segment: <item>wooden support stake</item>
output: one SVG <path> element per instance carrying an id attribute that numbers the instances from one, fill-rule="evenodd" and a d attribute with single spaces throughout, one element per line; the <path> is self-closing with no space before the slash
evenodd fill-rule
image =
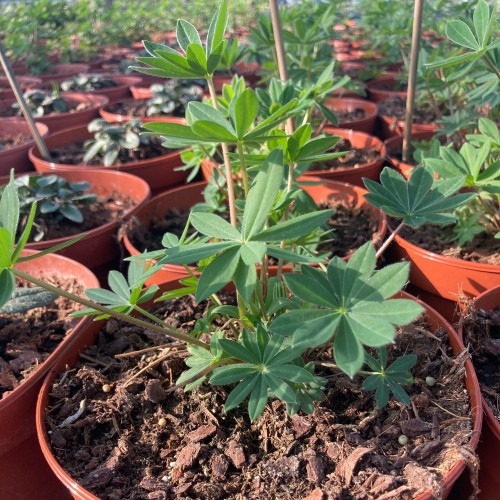
<path id="1" fill-rule="evenodd" d="M 277 56 L 280 79 L 285 83 L 288 79 L 288 75 L 282 29 L 278 5 L 277 0 L 269 0 L 270 11 L 271 15 L 275 44 L 276 54 Z M 287 134 L 291 135 L 294 131 L 293 119 L 289 118 L 286 123 Z"/>
<path id="2" fill-rule="evenodd" d="M 410 62 L 409 76 L 407 93 L 406 112 L 405 130 L 403 144 L 402 156 L 403 162 L 408 163 L 410 155 L 410 144 L 412 132 L 412 128 L 417 71 L 418 60 L 421 29 L 422 16 L 424 0 L 415 0 L 412 39 Z"/>
<path id="3" fill-rule="evenodd" d="M 0 61 L 6 76 L 24 115 L 36 144 L 43 158 L 47 161 L 51 162 L 52 160 L 49 151 L 38 130 L 30 110 L 27 105 L 22 92 L 4 50 L 2 44 L 0 44 Z"/>

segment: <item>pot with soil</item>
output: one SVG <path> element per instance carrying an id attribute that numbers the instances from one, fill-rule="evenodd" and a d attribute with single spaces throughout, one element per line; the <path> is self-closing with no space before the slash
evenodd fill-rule
<path id="1" fill-rule="evenodd" d="M 33 170 L 33 166 L 28 157 L 28 151 L 35 143 L 31 135 L 30 129 L 27 122 L 22 118 L 2 118 L 0 121 L 0 175 L 7 175 L 13 167 L 16 172 L 25 172 Z M 41 136 L 45 138 L 48 134 L 48 127 L 41 123 L 37 123 L 36 126 Z"/>
<path id="2" fill-rule="evenodd" d="M 336 152 L 349 151 L 347 154 L 330 160 L 312 163 L 308 170 L 304 175 L 306 176 L 315 176 L 322 179 L 333 180 L 353 184 L 357 186 L 364 187 L 362 179 L 364 177 L 378 181 L 379 175 L 382 169 L 383 159 L 385 155 L 385 146 L 380 139 L 365 133 L 345 129 L 329 127 L 325 127 L 323 132 L 341 137 L 342 138 L 332 150 Z"/>
<path id="3" fill-rule="evenodd" d="M 373 103 L 359 99 L 349 98 L 343 98 L 337 99 L 333 98 L 325 102 L 325 106 L 332 110 L 338 119 L 338 128 L 347 129 L 372 134 L 374 128 L 377 115 L 377 108 Z"/>
<path id="4" fill-rule="evenodd" d="M 1 328 L 0 357 L 1 362 L 0 377 L 0 388 L 2 392 L 0 403 L 0 476 L 2 496 L 9 499 L 22 500 L 29 498 L 67 498 L 48 468 L 37 443 L 34 416 L 37 396 L 45 375 L 57 362 L 86 326 L 90 324 L 89 318 L 68 318 L 67 313 L 80 308 L 66 299 L 58 297 L 53 303 L 23 313 L 9 314 L 0 313 Z M 83 289 L 99 286 L 99 282 L 88 268 L 70 259 L 57 255 L 46 255 L 37 259 L 17 264 L 17 269 L 83 296 Z M 25 250 L 23 255 L 29 255 L 37 252 Z"/>
<path id="5" fill-rule="evenodd" d="M 407 92 L 407 84 L 399 84 L 395 77 L 390 76 L 373 79 L 367 83 L 367 91 L 369 100 L 376 103 L 382 102 L 392 97 L 399 97 L 406 100 Z"/>
<path id="6" fill-rule="evenodd" d="M 23 92 L 27 90 L 36 88 L 40 88 L 42 81 L 38 78 L 26 76 L 16 76 L 16 79 L 20 87 Z M 7 77 L 0 77 L 0 101 L 6 99 L 10 99 L 15 97 Z"/>
<path id="7" fill-rule="evenodd" d="M 150 186 L 153 193 L 157 193 L 178 185 L 182 185 L 189 174 L 185 171 L 179 171 L 175 169 L 183 164 L 180 155 L 180 151 L 168 149 L 162 146 L 160 138 L 153 138 L 150 145 L 146 145 L 136 150 L 129 150 L 132 157 L 127 161 L 105 167 L 101 165 L 101 161 L 96 158 L 85 164 L 82 160 L 88 150 L 83 146 L 85 142 L 94 138 L 94 134 L 88 131 L 87 126 L 81 126 L 56 133 L 47 137 L 46 143 L 53 158 L 52 163 L 43 160 L 36 146 L 30 149 L 29 156 L 38 172 L 49 172 L 56 173 L 61 170 L 87 170 L 91 168 L 104 168 L 132 174 L 145 180 Z"/>
<path id="8" fill-rule="evenodd" d="M 66 111 L 59 111 L 47 109 L 42 116 L 36 117 L 35 120 L 48 126 L 51 133 L 54 133 L 64 129 L 86 124 L 95 118 L 99 116 L 99 110 L 108 103 L 108 99 L 104 96 L 72 92 L 62 92 L 61 97 L 66 107 Z M 11 106 L 18 101 L 12 98 L 0 102 L 0 116 L 12 117 L 19 116 L 19 109 Z"/>
<path id="9" fill-rule="evenodd" d="M 346 261 L 354 251 L 367 241 L 372 241 L 376 247 L 380 245 L 386 233 L 386 221 L 382 213 L 370 205 L 363 197 L 365 190 L 348 184 L 311 178 L 304 179 L 308 181 L 315 180 L 322 183 L 317 185 L 305 185 L 304 189 L 318 205 L 319 209 L 334 208 L 336 213 L 327 221 L 329 229 L 334 229 L 334 241 L 318 246 L 317 252 L 329 252 L 331 256 L 337 255 Z M 153 198 L 138 211 L 135 216 L 122 226 L 119 237 L 128 253 L 133 256 L 138 255 L 143 252 L 163 249 L 162 240 L 164 233 L 169 232 L 181 236 L 191 208 L 196 204 L 204 201 L 203 191 L 208 186 L 206 182 L 192 184 L 171 190 Z M 185 277 L 188 273 L 183 265 L 166 264 L 145 283 L 149 285 L 158 284 Z M 269 272 L 276 275 L 276 266 L 271 264 Z M 286 272 L 291 272 L 292 266 L 285 266 Z M 195 273 L 195 267 L 190 268 Z"/>
<path id="10" fill-rule="evenodd" d="M 474 301 L 471 308 L 467 308 L 458 333 L 470 348 L 472 353 L 472 361 L 478 378 L 482 393 L 482 403 L 484 414 L 484 422 L 478 447 L 478 453 L 480 462 L 479 477 L 479 486 L 480 490 L 479 499 L 486 500 L 495 498 L 500 488 L 500 481 L 498 475 L 498 450 L 500 446 L 500 415 L 498 404 L 500 389 L 499 357 L 500 353 L 500 285 L 479 295 Z"/>
<path id="11" fill-rule="evenodd" d="M 139 118 L 143 123 L 156 122 L 166 122 L 186 124 L 185 116 L 176 116 L 159 114 L 147 116 L 148 106 L 149 99 L 140 99 L 134 98 L 111 104 L 101 109 L 99 113 L 102 118 L 111 123 L 125 122 L 130 120 Z"/>
<path id="12" fill-rule="evenodd" d="M 148 183 L 128 173 L 98 169 L 52 172 L 72 183 L 81 182 L 86 182 L 90 184 L 89 192 L 97 195 L 97 202 L 79 207 L 84 219 L 83 223 L 79 224 L 66 219 L 57 218 L 48 222 L 43 238 L 39 241 L 32 241 L 27 244 L 27 248 L 34 250 L 42 250 L 65 242 L 78 235 L 85 233 L 85 237 L 58 252 L 60 254 L 82 263 L 92 269 L 98 268 L 119 256 L 119 248 L 115 239 L 115 235 L 120 225 L 131 216 L 149 199 L 150 193 Z M 8 178 L 0 178 L 0 184 L 4 185 L 8 182 Z"/>
<path id="13" fill-rule="evenodd" d="M 46 379 L 38 401 L 37 426 L 42 451 L 55 473 L 71 492 L 75 499 L 196 497 L 201 498 L 233 498 L 240 494 L 250 498 L 263 498 L 269 495 L 287 499 L 324 497 L 328 494 L 353 499 L 362 484 L 367 496 L 425 500 L 444 498 L 465 467 L 464 457 L 471 462 L 470 448 L 477 445 L 482 416 L 477 379 L 457 334 L 436 312 L 425 306 L 424 317 L 401 330 L 389 354 L 390 358 L 409 349 L 417 353 L 414 386 L 409 389 L 412 408 L 393 404 L 380 411 L 351 381 L 334 376 L 321 359 L 315 360 L 328 381 L 329 397 L 309 415 L 286 416 L 284 403 L 274 399 L 261 416 L 252 423 L 240 408 L 227 413 L 222 412 L 227 393 L 221 389 L 202 386 L 192 392 L 170 391 L 169 386 L 182 370 L 182 353 L 176 357 L 168 356 L 173 350 L 161 337 L 162 348 L 139 363 L 129 354 L 151 346 L 152 338 L 133 328 L 124 329 L 111 320 L 97 333 L 95 323 L 80 340 L 80 346 L 67 351 L 68 357 Z M 187 297 L 161 307 L 161 319 L 181 327 L 194 323 L 206 305 L 196 306 L 192 298 Z M 85 352 L 86 357 L 99 361 L 78 364 L 78 353 L 95 340 L 99 343 Z M 83 400 L 87 403 L 74 424 L 65 425 L 64 421 L 78 410 Z M 406 444 L 398 444 L 400 434 L 406 434 Z M 63 375 L 68 364 L 76 371 Z M 435 383 L 432 387 L 425 384 L 431 375 Z M 449 411 L 459 416 L 450 421 Z"/>
<path id="14" fill-rule="evenodd" d="M 483 233 L 475 236 L 473 243 L 469 242 L 459 248 L 450 238 L 454 235 L 451 226 L 440 227 L 431 225 L 425 225 L 416 229 L 404 227 L 396 237 L 390 248 L 392 257 L 395 261 L 406 260 L 411 262 L 410 273 L 410 282 L 420 288 L 435 295 L 454 301 L 463 295 L 467 297 L 476 297 L 488 289 L 498 286 L 500 282 L 500 240 L 496 239 L 490 234 Z M 396 227 L 393 221 L 392 228 Z"/>
<path id="15" fill-rule="evenodd" d="M 383 140 L 396 136 L 403 136 L 405 129 L 406 105 L 406 100 L 401 96 L 392 97 L 385 101 L 377 104 L 378 113 L 380 117 L 381 125 L 381 136 Z M 439 126 L 435 123 L 436 117 L 435 110 L 430 107 L 422 108 L 416 107 L 414 111 L 412 129 L 412 134 L 425 133 L 434 134 Z"/>
<path id="16" fill-rule="evenodd" d="M 418 165 L 413 160 L 413 158 L 409 159 L 410 163 L 406 163 L 402 161 L 402 154 L 403 136 L 395 136 L 385 141 L 386 149 L 386 158 L 393 166 L 397 170 L 408 179 L 412 170 Z M 419 133 L 412 134 L 411 141 L 418 141 L 429 140 L 434 136 L 434 132 L 421 132 Z"/>
<path id="17" fill-rule="evenodd" d="M 142 78 L 138 76 L 123 75 L 117 74 L 98 74 L 92 75 L 88 74 L 64 82 L 63 88 L 68 91 L 89 92 L 98 95 L 102 95 L 108 98 L 110 103 L 113 103 L 131 97 L 130 86 L 135 85 L 141 82 Z M 96 80 L 95 84 L 92 80 Z"/>
<path id="18" fill-rule="evenodd" d="M 76 75 L 88 72 L 89 66 L 86 64 L 55 64 L 50 67 L 50 72 L 48 73 L 32 75 L 41 80 L 43 85 L 50 87 L 52 82 L 55 82 L 59 84 L 66 80 L 70 79 Z"/>

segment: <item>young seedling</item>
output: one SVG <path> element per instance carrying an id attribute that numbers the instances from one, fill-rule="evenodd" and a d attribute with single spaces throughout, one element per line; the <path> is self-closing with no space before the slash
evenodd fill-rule
<path id="1" fill-rule="evenodd" d="M 97 195 L 89 193 L 90 185 L 86 182 L 79 182 L 71 183 L 62 177 L 54 175 L 25 175 L 16 178 L 14 182 L 18 192 L 20 216 L 23 225 L 28 219 L 32 205 L 36 202 L 37 210 L 34 221 L 34 226 L 36 233 L 33 237 L 33 241 L 40 241 L 45 235 L 47 227 L 52 223 L 65 219 L 77 223 L 82 223 L 84 219 L 80 210 L 81 206 L 93 204 L 97 201 Z"/>
<path id="2" fill-rule="evenodd" d="M 188 344 L 187 370 L 176 383 L 188 390 L 207 380 L 210 384 L 228 386 L 230 393 L 226 402 L 226 411 L 247 400 L 250 420 L 258 419 L 270 397 L 285 401 L 289 415 L 301 410 L 311 413 L 322 396 L 325 380 L 314 373 L 317 352 L 332 352 L 334 368 L 352 377 L 358 374 L 366 379 L 364 387 L 375 391 L 377 404 L 386 404 L 391 393 L 404 404 L 409 398 L 402 386 L 411 382 L 410 370 L 416 359 L 410 354 L 388 363 L 384 346 L 394 341 L 395 327 L 413 321 L 424 309 L 417 302 L 405 299 L 388 300 L 404 286 L 408 278 L 409 264 L 402 262 L 376 270 L 376 250 L 370 242 L 355 251 L 348 262 L 336 257 L 329 262 L 303 248 L 303 243 L 315 237 L 332 210 L 314 211 L 292 217 L 295 199 L 302 191 L 296 180 L 298 164 L 332 155 L 326 152 L 338 139 L 334 137 L 314 136 L 307 120 L 291 135 L 285 135 L 281 128 L 287 118 L 302 116 L 311 104 L 309 98 L 290 98 L 286 103 L 274 102 L 267 117 L 259 116 L 259 99 L 253 90 L 241 87 L 225 95 L 227 111 L 220 110 L 212 79 L 226 45 L 224 37 L 228 14 L 227 0 L 222 0 L 209 28 L 205 46 L 192 24 L 181 20 L 177 26 L 177 39 L 183 53 L 156 43 L 144 42 L 150 56 L 138 59 L 146 66 L 136 68 L 146 73 L 169 78 L 207 78 L 212 104 L 189 102 L 186 114 L 187 124 L 166 123 L 146 124 L 147 130 L 162 136 L 167 143 L 222 145 L 231 223 L 212 213 L 192 212 L 188 222 L 198 231 L 193 237 L 177 239 L 168 234 L 163 238 L 164 249 L 129 258 L 132 262 L 127 278 L 116 271 L 110 274 L 111 291 L 90 290 L 87 295 L 100 303 L 77 299 L 89 308 L 84 314 L 113 316 L 171 336 Z M 447 181 L 438 188 L 433 188 L 433 175 L 425 168 L 416 170 L 409 182 L 384 170 L 381 185 L 373 183 L 371 197 L 410 224 L 417 225 L 428 220 L 442 222 L 452 219 L 445 212 L 471 198 L 471 194 L 450 196 L 460 188 L 458 181 Z M 141 304 L 156 292 L 156 287 L 144 288 L 144 282 L 165 264 L 201 263 L 199 277 L 193 273 L 183 283 L 186 287 L 163 294 L 156 301 L 193 292 L 197 302 L 210 297 L 214 303 L 190 336 L 180 332 L 143 310 Z M 23 277 L 54 292 L 51 287 L 15 269 L 24 235 L 17 245 L 13 235 L 17 227 L 15 190 L 10 184 L 0 203 L 0 243 L 3 249 L 0 264 L 1 305 L 11 296 L 13 276 Z M 237 302 L 235 306 L 222 305 L 217 295 L 227 284 L 235 288 Z M 234 198 L 233 165 L 236 161 L 243 181 L 240 200 Z M 267 272 L 269 256 L 279 260 L 278 275 L 273 277 Z M 300 265 L 300 272 L 282 274 L 283 260 Z M 133 311 L 144 315 L 151 321 L 145 322 L 130 315 Z M 143 263 L 155 258 L 157 263 L 147 269 Z M 218 316 L 224 318 L 225 328 L 213 320 Z M 229 156 L 229 145 L 236 148 L 235 156 Z M 295 30 L 304 26 L 296 23 Z"/>
<path id="3" fill-rule="evenodd" d="M 85 142 L 84 147 L 88 149 L 82 160 L 87 163 L 98 157 L 103 165 L 108 167 L 118 162 L 123 163 L 131 160 L 131 153 L 135 150 L 142 144 L 148 144 L 150 138 L 143 136 L 139 136 L 142 129 L 142 122 L 137 119 L 131 120 L 121 125 L 109 123 L 102 119 L 95 119 L 88 124 L 88 132 L 94 132 L 94 140 L 89 140 Z"/>

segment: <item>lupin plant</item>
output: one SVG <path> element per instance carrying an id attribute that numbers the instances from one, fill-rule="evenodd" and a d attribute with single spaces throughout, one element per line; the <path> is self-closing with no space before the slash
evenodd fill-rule
<path id="1" fill-rule="evenodd" d="M 193 25 L 181 19 L 177 26 L 178 43 L 184 54 L 157 43 L 144 42 L 150 56 L 138 59 L 147 66 L 135 67 L 139 71 L 168 78 L 206 78 L 211 95 L 211 103 L 190 102 L 186 114 L 187 124 L 151 123 L 144 126 L 152 133 L 162 135 L 167 144 L 220 144 L 223 152 L 230 222 L 212 213 L 191 211 L 188 223 L 198 232 L 188 237 L 164 234 L 164 249 L 132 257 L 127 277 L 114 270 L 109 275 L 110 290 L 90 289 L 85 294 L 97 303 L 70 296 L 89 308 L 75 313 L 117 317 L 188 343 L 187 369 L 176 382 L 187 391 L 202 383 L 232 387 L 225 405 L 227 411 L 248 399 L 248 414 L 253 421 L 262 413 L 270 397 L 285 401 L 290 415 L 300 410 L 311 413 L 315 402 L 322 399 L 325 379 L 315 374 L 316 348 L 333 354 L 335 368 L 351 377 L 357 374 L 366 377 L 362 388 L 374 390 L 378 406 L 386 405 L 391 392 L 401 403 L 410 404 L 409 396 L 402 386 L 412 383 L 411 370 L 417 357 L 408 353 L 387 366 L 386 345 L 394 341 L 395 327 L 412 321 L 424 310 L 417 302 L 405 299 L 387 300 L 400 291 L 408 279 L 409 263 L 401 262 L 376 270 L 377 252 L 370 241 L 353 253 L 348 262 L 334 256 L 328 263 L 307 249 L 307 243 L 315 238 L 333 210 L 319 210 L 299 215 L 294 214 L 294 201 L 302 191 L 297 180 L 298 165 L 337 155 L 327 152 L 339 138 L 324 136 L 314 137 L 308 119 L 294 132 L 281 130 L 291 117 L 301 118 L 308 106 L 295 97 L 272 104 L 266 117 L 259 115 L 259 99 L 254 91 L 241 86 L 226 94 L 227 112 L 221 112 L 212 79 L 226 45 L 224 35 L 228 19 L 227 0 L 222 0 L 209 28 L 205 47 Z M 451 217 L 442 214 L 475 195 L 467 194 L 452 195 L 461 187 L 454 181 L 433 189 L 433 175 L 424 167 L 406 183 L 402 177 L 385 169 L 381 185 L 371 184 L 372 200 L 382 202 L 385 190 L 388 210 L 413 226 L 427 221 L 440 222 Z M 156 301 L 193 293 L 197 302 L 209 298 L 214 302 L 202 324 L 188 336 L 145 311 L 141 305 L 158 292 L 157 286 L 144 287 L 145 280 L 167 263 L 180 264 L 198 263 L 200 273 L 181 280 L 184 287 L 162 294 Z M 12 182 L 5 190 L 0 206 L 1 288 L 0 306 L 7 301 L 14 287 L 14 277 L 24 278 L 51 291 L 56 289 L 14 268 L 25 243 L 32 219 L 18 242 L 14 241 L 18 223 L 15 190 Z M 229 283 L 236 291 L 236 306 L 222 305 L 217 295 Z M 242 180 L 241 196 L 236 200 L 233 177 L 235 162 Z M 269 256 L 279 260 L 275 277 L 269 273 Z M 283 273 L 283 261 L 298 265 L 298 272 Z M 225 328 L 216 325 L 212 320 L 219 315 L 225 319 Z M 145 316 L 150 322 L 129 315 L 133 310 Z M 142 264 L 153 257 L 157 262 L 149 269 Z M 229 146 L 237 151 L 230 155 Z"/>

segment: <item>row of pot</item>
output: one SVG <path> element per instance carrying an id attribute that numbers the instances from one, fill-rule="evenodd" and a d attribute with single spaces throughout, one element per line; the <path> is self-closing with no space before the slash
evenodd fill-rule
<path id="1" fill-rule="evenodd" d="M 412 267 L 411 283 L 428 292 L 443 297 L 448 300 L 456 300 L 460 291 L 470 296 L 474 296 L 498 284 L 499 275 L 498 266 L 464 261 L 427 252 L 397 238 L 398 247 L 394 247 L 398 258 L 412 259 L 416 264 Z M 363 133 L 343 129 L 325 128 L 325 131 L 349 140 L 351 147 L 358 149 L 374 149 L 379 153 L 375 159 L 364 164 L 351 167 L 343 167 L 332 170 L 312 170 L 305 175 L 319 176 L 324 179 L 346 182 L 363 187 L 362 178 L 378 179 L 384 160 L 388 160 L 404 174 L 411 166 L 398 161 L 394 153 L 401 146 L 402 138 L 396 137 L 387 141 L 387 146 L 375 137 Z M 119 165 L 110 168 L 135 174 L 148 182 L 154 195 L 184 182 L 187 176 L 187 171 L 176 170 L 182 165 L 179 151 L 153 159 Z M 65 130 L 49 136 L 46 141 L 49 149 L 84 141 L 93 137 L 84 126 L 75 129 Z M 84 165 L 59 164 L 43 160 L 37 148 L 33 147 L 28 155 L 39 172 L 57 172 L 63 170 L 75 171 L 88 168 Z M 442 276 L 437 272 L 436 265 L 448 265 L 449 271 Z M 429 138 L 430 134 L 422 134 L 418 138 Z M 471 276 L 461 275 L 463 269 Z M 426 265 L 431 265 L 429 272 Z"/>

